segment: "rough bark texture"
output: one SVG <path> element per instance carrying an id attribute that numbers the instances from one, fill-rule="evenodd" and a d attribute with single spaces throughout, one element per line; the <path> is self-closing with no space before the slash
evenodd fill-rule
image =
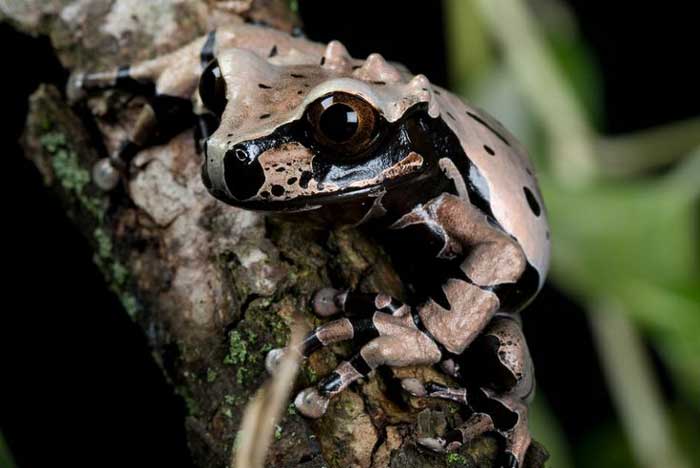
<path id="1" fill-rule="evenodd" d="M 32 96 L 24 143 L 25 150 L 92 245 L 108 285 L 121 300 L 127 313 L 143 328 L 169 381 L 188 406 L 186 425 L 191 450 L 197 466 L 224 466 L 230 458 L 242 412 L 248 398 L 266 377 L 262 364 L 267 349 L 285 344 L 290 322 L 299 317 L 313 327 L 319 323 L 306 306 L 313 291 L 329 284 L 369 291 L 383 290 L 401 296 L 401 284 L 387 257 L 371 238 L 357 230 L 327 230 L 307 220 L 267 217 L 222 205 L 207 194 L 199 179 L 199 156 L 195 153 L 192 132 L 185 132 L 168 143 L 142 152 L 136 161 L 143 168 L 125 193 L 105 196 L 90 183 L 89 169 L 95 160 L 116 148 L 141 101 L 116 92 L 106 92 L 71 110 L 60 91 L 52 86 L 43 86 Z M 405 397 L 391 372 L 385 370 L 354 386 L 332 402 L 326 417 L 314 422 L 305 421 L 291 406 L 279 428 L 267 464 L 276 467 L 493 467 L 499 443 L 492 437 L 482 438 L 452 455 L 436 455 L 416 448 L 415 434 L 438 434 L 461 417 L 454 405 Z M 6 0 L 0 3 L 0 14 L 24 32 L 48 35 L 62 64 L 69 69 L 98 69 L 140 60 L 177 47 L 227 21 L 241 21 L 234 13 L 288 30 L 297 24 L 285 1 L 124 0 Z M 344 345 L 316 353 L 302 370 L 296 388 L 307 386 L 332 369 L 350 350 Z M 528 454 L 527 467 L 542 467 L 547 452 L 535 444 Z M 437 381 L 445 379 L 430 369 L 403 369 L 400 374 L 432 373 Z"/>

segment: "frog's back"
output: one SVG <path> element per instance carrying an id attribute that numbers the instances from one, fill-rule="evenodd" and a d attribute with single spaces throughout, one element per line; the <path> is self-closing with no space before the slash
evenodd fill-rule
<path id="1" fill-rule="evenodd" d="M 499 122 L 481 110 L 467 104 L 451 93 L 436 87 L 435 98 L 439 104 L 441 118 L 456 135 L 469 162 L 469 173 L 464 177 L 468 186 L 460 195 L 466 197 L 498 222 L 502 229 L 516 239 L 523 249 L 529 263 L 538 273 L 539 288 L 544 281 L 548 268 L 550 251 L 549 230 L 546 213 L 534 171 L 525 149 Z"/>

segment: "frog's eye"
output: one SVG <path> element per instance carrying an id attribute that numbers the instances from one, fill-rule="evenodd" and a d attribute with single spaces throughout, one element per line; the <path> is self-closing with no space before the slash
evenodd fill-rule
<path id="1" fill-rule="evenodd" d="M 314 137 L 320 145 L 338 154 L 346 156 L 357 155 L 368 149 L 379 137 L 379 118 L 375 109 L 371 104 L 359 97 L 344 92 L 337 92 L 318 99 L 307 107 L 306 117 L 310 125 Z"/>
<path id="2" fill-rule="evenodd" d="M 204 70 L 200 78 L 199 89 L 199 93 L 203 103 L 209 110 L 219 117 L 223 114 L 224 109 L 227 103 L 226 92 L 226 84 L 217 60 L 213 60 Z"/>

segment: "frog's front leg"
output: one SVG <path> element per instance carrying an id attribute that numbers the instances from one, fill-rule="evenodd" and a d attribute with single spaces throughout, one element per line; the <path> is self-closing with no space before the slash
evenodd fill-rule
<path id="1" fill-rule="evenodd" d="M 379 366 L 386 365 L 395 367 L 413 365 L 435 364 L 441 359 L 441 352 L 433 340 L 417 328 L 408 306 L 385 294 L 367 294 L 349 291 L 343 292 L 327 288 L 318 292 L 313 301 L 315 313 L 324 316 L 342 312 L 351 317 L 334 320 L 317 328 L 305 338 L 299 348 L 292 350 L 306 357 L 322 347 L 348 340 L 353 340 L 364 344 L 354 356 L 340 364 L 333 372 L 320 381 L 316 387 L 309 387 L 298 394 L 295 404 L 301 413 L 308 417 L 318 418 L 325 413 L 329 400 L 359 378 L 363 377 Z M 282 355 L 290 350 L 274 349 L 268 353 L 265 363 L 269 373 L 274 373 Z"/>
<path id="2" fill-rule="evenodd" d="M 208 43 L 206 38 L 202 38 L 170 54 L 151 60 L 128 66 L 122 66 L 109 71 L 75 73 L 68 82 L 67 95 L 72 102 L 80 99 L 89 91 L 112 88 L 121 89 L 146 98 L 146 103 L 143 107 L 134 125 L 127 131 L 127 136 L 110 156 L 97 162 L 93 168 L 93 180 L 102 190 L 111 190 L 116 187 L 121 178 L 128 178 L 131 161 L 140 150 L 155 143 L 165 141 L 193 124 L 193 111 L 192 98 L 199 77 Z"/>
<path id="3" fill-rule="evenodd" d="M 342 362 L 333 372 L 319 382 L 317 386 L 308 388 L 299 393 L 295 400 L 295 404 L 301 413 L 308 417 L 318 418 L 324 414 L 330 399 L 344 390 L 353 382 L 367 375 L 379 366 L 403 367 L 413 365 L 430 365 L 438 363 L 442 355 L 439 348 L 431 338 L 416 328 L 411 315 L 399 316 L 376 312 L 371 319 L 373 331 L 376 336 L 359 349 L 361 350 L 347 361 Z"/>
<path id="4" fill-rule="evenodd" d="M 381 335 L 377 326 L 381 328 L 382 316 L 374 316 L 378 312 L 400 318 L 410 313 L 409 307 L 396 299 L 385 294 L 363 293 L 352 291 L 342 291 L 331 288 L 323 288 L 316 293 L 312 301 L 312 306 L 315 313 L 323 318 L 343 312 L 349 317 L 330 321 L 318 327 L 305 337 L 299 346 L 292 350 L 280 348 L 273 349 L 266 355 L 266 368 L 269 373 L 274 373 L 282 357 L 285 352 L 295 352 L 305 359 L 319 349 L 339 342 L 351 340 L 365 343 Z M 374 322 L 379 317 L 379 323 Z M 410 322 L 400 322 L 406 324 Z"/>
<path id="5" fill-rule="evenodd" d="M 132 161 L 139 151 L 154 143 L 155 137 L 162 141 L 166 140 L 192 125 L 193 116 L 191 103 L 189 99 L 164 94 L 160 94 L 151 97 L 141 110 L 135 124 L 128 132 L 128 136 L 121 143 L 118 149 L 109 156 L 98 161 L 93 168 L 92 174 L 93 180 L 100 189 L 107 191 L 114 189 L 119 182 L 120 178 L 128 179 L 131 174 L 130 166 Z"/>
<path id="6" fill-rule="evenodd" d="M 437 255 L 438 259 L 454 261 L 458 266 L 448 273 L 448 278 L 436 294 L 417 307 L 420 322 L 431 335 L 452 354 L 459 356 L 484 328 L 500 307 L 500 299 L 496 292 L 502 285 L 516 283 L 525 271 L 526 259 L 522 249 L 515 240 L 489 221 L 485 214 L 467 201 L 450 194 L 443 194 L 415 208 L 391 226 L 398 231 L 410 227 L 422 229 L 434 237 L 436 242 L 441 248 Z"/>
<path id="7" fill-rule="evenodd" d="M 442 236 L 444 246 L 440 254 L 448 258 L 464 257 L 458 277 L 447 281 L 442 288 L 444 299 L 431 298 L 416 309 L 418 313 L 415 318 L 409 308 L 389 296 L 382 294 L 365 297 L 356 293 L 343 293 L 329 289 L 323 290 L 315 297 L 314 308 L 319 315 L 328 316 L 339 312 L 365 314 L 372 312 L 372 326 L 379 336 L 368 343 L 349 361 L 343 363 L 316 387 L 308 389 L 299 394 L 296 403 L 302 413 L 316 418 L 324 413 L 329 399 L 380 365 L 398 367 L 411 365 L 434 364 L 440 361 L 442 354 L 435 339 L 450 352 L 458 356 L 483 329 L 498 309 L 499 301 L 492 288 L 502 283 L 515 282 L 525 268 L 525 260 L 521 249 L 511 238 L 489 224 L 484 213 L 453 195 L 443 194 L 401 218 L 392 228 L 399 230 L 414 224 L 428 224 L 427 228 L 437 236 Z M 281 351 L 275 350 L 267 362 L 275 362 Z M 419 330 L 417 323 L 425 329 Z"/>

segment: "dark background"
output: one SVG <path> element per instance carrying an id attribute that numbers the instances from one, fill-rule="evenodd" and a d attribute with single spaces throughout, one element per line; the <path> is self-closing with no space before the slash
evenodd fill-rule
<path id="1" fill-rule="evenodd" d="M 42 187 L 39 174 L 23 156 L 17 142 L 23 126 L 27 98 L 40 82 L 64 83 L 66 74 L 51 54 L 49 41 L 20 35 L 4 24 L 0 26 L 0 44 L 4 44 L 0 106 L 3 124 L 0 132 L 3 167 L 3 267 L 6 287 L 0 321 L 0 428 L 19 467 L 41 467 L 59 464 L 103 466 L 122 465 L 189 466 L 183 426 L 184 407 L 165 382 L 137 326 L 131 322 L 107 289 L 91 259 L 92 253 L 55 200 Z M 698 43 L 696 17 L 683 8 L 634 5 L 633 10 L 612 11 L 609 2 L 569 0 L 583 34 L 599 61 L 604 87 L 604 131 L 611 133 L 630 131 L 697 115 L 700 108 L 697 71 L 691 69 Z M 539 387 L 559 419 L 572 446 L 591 427 L 615 417 L 583 313 L 573 302 L 548 285 L 524 315 L 526 332 L 536 362 Z M 302 2 L 300 6 L 308 37 L 321 41 L 340 39 L 354 56 L 362 57 L 376 51 L 430 77 L 436 84 L 447 85 L 441 6 L 439 2 L 404 3 L 357 0 L 350 2 Z M 674 391 L 657 363 L 666 398 L 674 399 Z"/>

